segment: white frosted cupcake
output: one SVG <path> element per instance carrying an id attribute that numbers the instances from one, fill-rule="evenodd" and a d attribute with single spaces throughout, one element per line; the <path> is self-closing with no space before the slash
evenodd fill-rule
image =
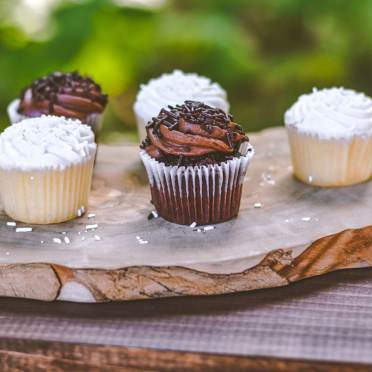
<path id="1" fill-rule="evenodd" d="M 289 138 L 292 159 L 295 176 L 304 182 L 318 186 L 333 187 L 350 185 L 369 180 L 372 176 L 372 99 L 364 94 L 342 88 L 331 88 L 320 90 L 314 89 L 312 93 L 300 96 L 296 103 L 285 113 L 285 122 Z"/>
<path id="2" fill-rule="evenodd" d="M 44 224 L 57 223 L 72 219 L 81 214 L 87 207 L 96 148 L 93 132 L 89 126 L 83 125 L 80 121 L 53 116 L 43 116 L 39 118 L 27 119 L 7 128 L 0 136 L 0 193 L 5 212 L 13 219 L 27 223 Z"/>
<path id="3" fill-rule="evenodd" d="M 179 70 L 176 70 L 171 73 L 162 75 L 155 79 L 150 80 L 146 85 L 142 85 L 135 102 L 134 107 L 140 139 L 142 142 L 146 137 L 146 124 L 159 114 L 160 110 L 171 105 L 182 104 L 187 100 L 197 101 L 202 102 L 212 107 L 218 108 L 228 113 L 229 111 L 229 105 L 226 92 L 218 83 L 213 82 L 208 78 L 200 76 L 194 73 L 185 73 Z"/>

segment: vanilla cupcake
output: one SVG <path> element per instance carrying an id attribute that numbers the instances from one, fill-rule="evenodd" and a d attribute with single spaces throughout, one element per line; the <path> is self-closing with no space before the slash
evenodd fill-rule
<path id="1" fill-rule="evenodd" d="M 170 105 L 183 104 L 184 101 L 189 100 L 202 102 L 212 107 L 221 109 L 225 112 L 229 112 L 229 105 L 226 92 L 218 83 L 213 82 L 208 78 L 200 76 L 194 73 L 185 73 L 179 70 L 176 70 L 171 73 L 162 75 L 155 79 L 150 80 L 146 85 L 142 85 L 140 91 L 137 96 L 134 106 L 134 111 L 136 116 L 138 129 L 141 141 L 145 139 L 146 135 L 145 125 L 158 115 L 161 109 Z"/>
<path id="2" fill-rule="evenodd" d="M 372 99 L 364 94 L 342 88 L 331 88 L 320 90 L 314 89 L 312 93 L 300 96 L 296 103 L 285 113 L 285 122 L 289 138 L 294 172 L 296 177 L 306 183 L 318 186 L 329 187 L 346 186 L 369 180 L 372 176 Z"/>
<path id="3" fill-rule="evenodd" d="M 83 213 L 87 206 L 96 149 L 93 132 L 89 126 L 83 125 L 80 121 L 53 116 L 43 116 L 39 118 L 26 119 L 15 125 L 8 127 L 0 136 L 0 194 L 4 210 L 12 219 L 27 223 L 44 224 L 58 223 L 72 219 Z"/>

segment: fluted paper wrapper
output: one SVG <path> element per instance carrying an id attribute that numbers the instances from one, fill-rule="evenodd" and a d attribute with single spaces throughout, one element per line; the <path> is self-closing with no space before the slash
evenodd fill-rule
<path id="1" fill-rule="evenodd" d="M 25 119 L 30 118 L 26 116 L 19 113 L 18 110 L 20 102 L 20 99 L 14 99 L 9 105 L 7 109 L 8 114 L 9 118 L 11 124 L 15 124 Z M 103 114 L 99 113 L 93 113 L 89 115 L 88 116 L 86 120 L 83 124 L 85 124 L 89 125 L 92 129 L 95 135 L 96 141 L 96 143 L 102 126 L 103 118 Z"/>
<path id="2" fill-rule="evenodd" d="M 53 169 L 34 170 L 27 171 L 16 169 L 0 169 L 0 187 L 2 203 L 5 211 L 12 219 L 26 223 L 39 224 L 47 224 L 63 222 L 74 218 L 82 214 L 87 208 L 92 176 L 94 159 L 94 154 L 90 159 L 82 163 L 72 165 L 63 169 Z"/>
<path id="3" fill-rule="evenodd" d="M 239 211 L 243 181 L 251 158 L 253 154 L 253 148 L 247 154 L 219 164 L 204 166 L 168 166 L 152 158 L 143 150 L 140 154 L 148 175 L 151 189 L 152 202 L 160 216 L 171 222 L 188 225 L 194 222 L 200 225 L 212 224 L 222 222 L 237 216 Z"/>
<path id="4" fill-rule="evenodd" d="M 141 117 L 141 115 L 135 112 L 136 121 L 137 127 L 140 143 L 145 140 L 146 136 L 147 136 L 146 129 L 147 122 Z"/>
<path id="5" fill-rule="evenodd" d="M 315 186 L 326 187 L 334 187 L 347 186 L 366 181 L 372 178 L 372 136 L 366 137 L 358 136 L 354 136 L 347 139 L 343 138 L 337 139 L 338 138 L 325 139 L 318 136 L 300 132 L 298 129 L 287 126 L 287 130 L 291 152 L 292 161 L 294 173 L 297 178 L 304 182 Z"/>

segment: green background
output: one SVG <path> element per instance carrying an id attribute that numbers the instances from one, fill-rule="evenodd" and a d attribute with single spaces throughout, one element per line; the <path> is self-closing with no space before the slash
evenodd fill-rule
<path id="1" fill-rule="evenodd" d="M 301 93 L 310 91 L 312 87 L 343 86 L 372 94 L 372 0 L 186 0 L 182 1 L 142 0 L 91 0 L 69 1 L 47 0 L 0 0 L 0 124 L 2 128 L 7 125 L 6 106 L 19 92 L 34 79 L 49 72 L 78 70 L 93 77 L 110 96 L 110 104 L 105 117 L 103 141 L 120 141 L 124 139 L 135 139 L 136 131 L 132 108 L 139 85 L 152 78 L 176 68 L 205 75 L 220 83 L 228 92 L 232 112 L 238 122 L 248 131 L 256 131 L 266 127 L 282 125 L 284 112 Z"/>

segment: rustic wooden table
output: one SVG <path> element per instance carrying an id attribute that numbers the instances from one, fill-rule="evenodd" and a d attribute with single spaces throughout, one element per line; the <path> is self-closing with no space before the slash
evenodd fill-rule
<path id="1" fill-rule="evenodd" d="M 80 304 L 64 302 L 47 303 L 38 301 L 14 299 L 0 299 L 0 370 L 46 370 L 93 371 L 108 369 L 112 371 L 123 370 L 196 370 L 325 371 L 372 371 L 372 268 L 342 271 L 302 281 L 286 287 L 260 290 L 237 294 L 206 297 L 192 297 L 100 304 Z"/>

